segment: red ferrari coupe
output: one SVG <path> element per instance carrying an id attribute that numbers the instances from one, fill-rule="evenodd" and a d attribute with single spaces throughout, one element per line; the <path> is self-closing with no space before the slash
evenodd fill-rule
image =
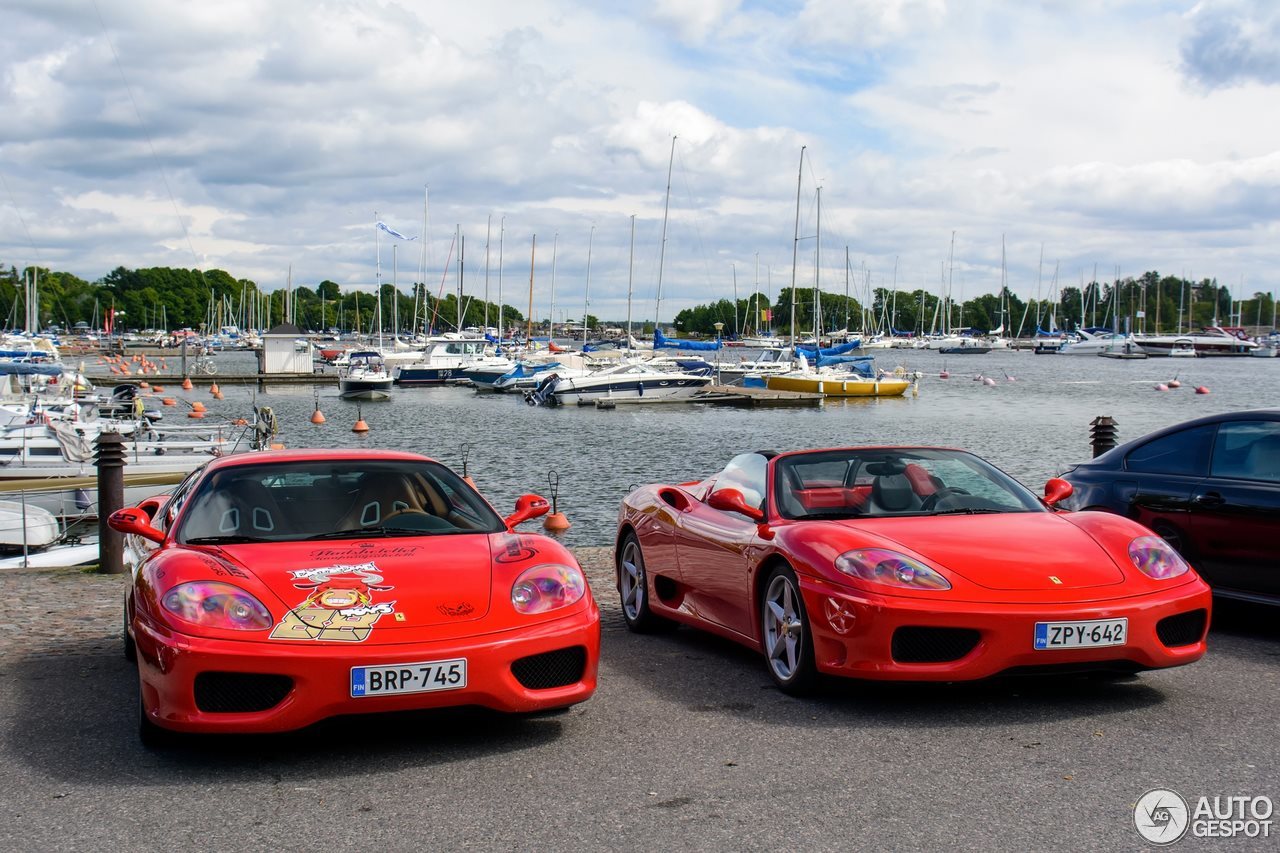
<path id="1" fill-rule="evenodd" d="M 642 633 L 685 622 L 761 650 L 772 678 L 784 692 L 800 693 L 812 687 L 819 673 L 874 679 L 951 681 L 977 679 L 1013 671 L 1096 670 L 1136 671 L 1191 663 L 1204 655 L 1211 597 L 1207 586 L 1170 546 L 1143 526 L 1114 514 L 1057 512 L 1053 506 L 1071 493 L 1068 482 L 1050 479 L 1043 501 L 1007 475 L 971 453 L 953 449 L 869 447 L 736 455 L 722 471 L 701 482 L 644 486 L 631 491 L 621 506 L 616 543 L 617 583 L 628 627 Z"/>
<path id="2" fill-rule="evenodd" d="M 156 744 L 170 732 L 272 732 L 294 729 L 338 715 L 473 704 L 509 712 L 547 711 L 587 700 L 596 688 L 600 617 L 581 568 L 568 550 L 547 536 L 516 534 L 515 525 L 547 512 L 547 501 L 533 494 L 519 498 L 514 513 L 502 519 L 470 485 L 442 464 L 414 454 L 379 451 L 313 450 L 236 455 L 217 459 L 191 475 L 170 494 L 112 514 L 108 523 L 126 534 L 135 565 L 125 604 L 125 653 L 138 664 L 141 737 Z"/>

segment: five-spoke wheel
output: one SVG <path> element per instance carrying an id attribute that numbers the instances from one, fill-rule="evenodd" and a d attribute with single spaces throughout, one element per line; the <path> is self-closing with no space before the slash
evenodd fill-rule
<path id="1" fill-rule="evenodd" d="M 763 648 L 769 672 L 781 690 L 791 694 L 802 694 L 811 690 L 816 681 L 813 646 L 807 616 L 795 574 L 788 566 L 781 565 L 774 568 L 767 577 L 761 607 L 761 617 Z"/>
<path id="2" fill-rule="evenodd" d="M 632 533 L 628 532 L 617 555 L 617 578 L 624 619 L 629 629 L 638 633 L 653 632 L 673 627 L 670 621 L 653 613 L 648 600 L 649 591 L 645 565 L 638 538 Z"/>

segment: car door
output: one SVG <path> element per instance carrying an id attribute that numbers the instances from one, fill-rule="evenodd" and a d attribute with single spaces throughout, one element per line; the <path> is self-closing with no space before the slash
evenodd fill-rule
<path id="1" fill-rule="evenodd" d="M 714 509 L 704 499 L 690 502 L 678 515 L 676 522 L 676 549 L 682 578 L 687 587 L 683 605 L 701 618 L 745 636 L 751 636 L 752 622 L 750 568 L 753 560 L 752 549 L 760 545 L 757 522 L 739 513 Z M 740 491 L 750 505 L 763 507 L 768 460 L 759 453 L 740 454 L 732 460 L 705 495 L 707 499 L 717 491 L 731 488 Z"/>
<path id="2" fill-rule="evenodd" d="M 1280 421 L 1228 421 L 1219 425 L 1208 478 L 1198 485 L 1193 492 L 1189 509 L 1191 534 L 1199 559 L 1197 566 L 1211 584 L 1216 587 L 1280 596 L 1280 558 L 1276 549 L 1276 534 L 1280 529 Z"/>
<path id="3" fill-rule="evenodd" d="M 1190 508 L 1193 495 L 1208 475 L 1209 460 L 1217 425 L 1204 425 L 1159 436 L 1134 448 L 1125 457 L 1123 470 L 1118 476 L 1114 485 L 1116 501 L 1128 516 L 1150 528 L 1167 540 L 1197 567 L 1199 550 L 1190 525 Z"/>

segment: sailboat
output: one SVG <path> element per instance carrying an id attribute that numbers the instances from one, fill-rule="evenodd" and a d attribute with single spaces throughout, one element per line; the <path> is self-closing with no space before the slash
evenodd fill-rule
<path id="1" fill-rule="evenodd" d="M 762 382 L 768 389 L 814 393 L 832 397 L 867 397 L 902 396 L 911 384 L 908 379 L 897 377 L 877 378 L 871 371 L 871 358 L 866 356 L 851 356 L 848 351 L 858 347 L 857 342 L 842 352 L 824 351 L 816 347 L 819 335 L 818 320 L 819 291 L 817 271 L 820 267 L 820 256 L 815 252 L 815 306 L 814 333 L 816 362 L 812 365 L 796 346 L 795 318 L 796 268 L 798 261 L 799 224 L 801 190 L 805 147 L 801 148 L 797 186 L 796 219 L 793 248 L 791 341 L 797 367 L 787 372 L 760 376 L 755 374 L 744 377 L 744 384 L 757 386 Z M 819 205 L 819 228 L 820 233 L 820 209 Z"/>

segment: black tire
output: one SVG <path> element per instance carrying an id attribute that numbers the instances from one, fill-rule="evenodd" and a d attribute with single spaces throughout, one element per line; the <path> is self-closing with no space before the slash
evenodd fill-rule
<path id="1" fill-rule="evenodd" d="M 638 538 L 634 533 L 627 533 L 616 553 L 616 573 L 624 620 L 631 631 L 637 633 L 655 633 L 668 631 L 675 627 L 673 622 L 654 613 L 649 606 L 650 584 Z"/>
<path id="2" fill-rule="evenodd" d="M 810 694 L 817 687 L 818 679 L 810 624 L 795 574 L 789 566 L 777 565 L 766 577 L 760 602 L 761 622 L 761 646 L 768 672 L 781 691 L 790 695 L 800 696 Z"/>
<path id="3" fill-rule="evenodd" d="M 129 615 L 128 602 L 126 598 L 123 609 L 123 622 L 122 626 L 123 634 L 123 656 L 128 662 L 136 664 L 137 660 L 137 653 L 136 644 L 129 630 Z"/>

